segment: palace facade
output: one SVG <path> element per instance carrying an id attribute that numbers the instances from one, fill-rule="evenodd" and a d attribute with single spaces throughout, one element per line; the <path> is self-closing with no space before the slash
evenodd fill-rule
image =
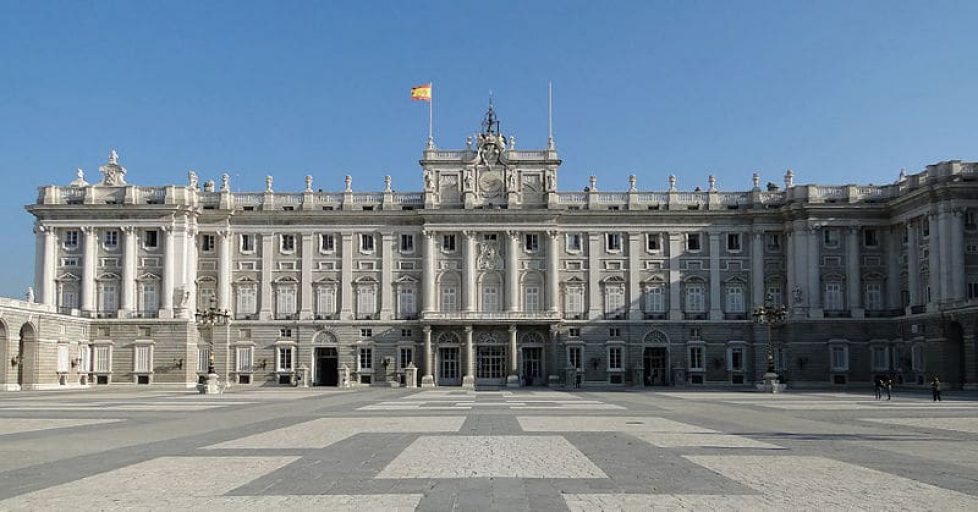
<path id="1" fill-rule="evenodd" d="M 886 373 L 905 386 L 925 385 L 934 375 L 953 386 L 978 387 L 978 163 L 943 161 L 888 185 L 801 185 L 789 169 L 780 185 L 763 184 L 755 173 L 751 189 L 723 192 L 712 177 L 702 190 L 681 190 L 674 175 L 664 191 L 640 191 L 637 176 L 629 177 L 627 190 L 608 192 L 592 177 L 584 191 L 557 191 L 560 158 L 551 139 L 546 149 L 524 150 L 502 135 L 490 109 L 481 131 L 458 150 L 437 150 L 431 140 L 422 154 L 423 192 L 393 192 L 390 176 L 380 192 L 357 192 L 349 175 L 341 192 L 323 192 L 308 175 L 302 192 L 278 192 L 271 176 L 261 192 L 233 192 L 228 175 L 201 183 L 192 171 L 187 184 L 153 187 L 133 185 L 114 151 L 103 167 L 99 183 L 88 183 L 81 172 L 68 186 L 44 186 L 28 210 L 36 219 L 36 278 L 29 300 L 0 300 L 0 380 L 6 390 L 108 385 L 195 386 L 212 359 L 215 372 L 233 385 L 590 386 L 753 386 L 767 370 L 769 353 L 782 380 L 793 386 L 846 386 Z M 768 325 L 754 321 L 755 309 L 784 306 L 785 320 Z"/>

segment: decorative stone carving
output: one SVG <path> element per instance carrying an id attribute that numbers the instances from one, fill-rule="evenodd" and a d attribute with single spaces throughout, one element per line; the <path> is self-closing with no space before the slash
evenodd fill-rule
<path id="1" fill-rule="evenodd" d="M 755 189 L 759 189 L 760 180 L 760 176 L 758 172 L 754 172 L 752 176 L 753 188 Z"/>
<path id="2" fill-rule="evenodd" d="M 592 192 L 596 192 L 597 190 L 597 180 L 596 176 L 592 175 L 589 178 L 589 188 L 588 190 Z"/>
<path id="3" fill-rule="evenodd" d="M 344 180 L 345 184 L 345 192 L 352 192 L 352 178 L 350 175 L 346 175 Z"/>
<path id="4" fill-rule="evenodd" d="M 27 303 L 34 303 L 35 301 L 35 296 L 34 291 L 32 287 L 27 287 L 25 299 Z"/>
<path id="5" fill-rule="evenodd" d="M 313 187 L 313 177 L 310 175 L 306 175 L 305 178 L 305 192 L 312 192 L 313 190 L 312 185 Z"/>
<path id="6" fill-rule="evenodd" d="M 636 175 L 633 174 L 628 177 L 629 183 L 629 192 L 633 192 L 637 191 L 637 179 Z"/>
<path id="7" fill-rule="evenodd" d="M 708 179 L 709 185 L 709 191 L 711 192 L 715 192 L 717 191 L 716 186 L 716 177 L 713 175 L 709 175 Z"/>
<path id="8" fill-rule="evenodd" d="M 784 177 L 785 188 L 787 189 L 794 186 L 794 181 L 795 173 L 790 169 L 788 169 Z"/>
<path id="9" fill-rule="evenodd" d="M 674 192 L 678 189 L 676 187 L 677 179 L 675 175 L 670 175 L 668 179 L 669 183 L 669 190 L 670 192 Z"/>
<path id="10" fill-rule="evenodd" d="M 192 170 L 188 170 L 188 188 L 194 190 L 198 190 L 198 176 L 196 172 Z"/>
<path id="11" fill-rule="evenodd" d="M 474 172 L 471 168 L 464 171 L 463 186 L 463 191 L 470 192 L 474 190 Z"/>
<path id="12" fill-rule="evenodd" d="M 267 175 L 265 179 L 266 188 L 265 191 L 268 192 L 273 192 L 273 178 L 271 175 Z"/>
<path id="13" fill-rule="evenodd" d="M 204 184 L 204 191 L 207 192 L 214 192 L 215 190 L 215 182 L 212 180 L 206 180 Z"/>
<path id="14" fill-rule="evenodd" d="M 223 192 L 228 191 L 230 191 L 229 185 L 229 181 L 230 177 L 228 173 L 223 173 L 221 176 L 221 189 L 219 189 Z"/>
<path id="15" fill-rule="evenodd" d="M 481 270 L 492 270 L 500 267 L 501 260 L 498 253 L 498 249 L 493 241 L 485 241 L 478 244 L 477 268 Z"/>
<path id="16" fill-rule="evenodd" d="M 385 187 L 384 190 L 385 193 L 389 193 L 393 191 L 391 185 L 392 179 L 390 175 L 385 175 L 384 180 Z"/>
<path id="17" fill-rule="evenodd" d="M 424 178 L 423 176 L 424 184 L 424 188 L 425 192 L 435 192 L 435 185 L 433 175 L 432 177 L 433 171 L 426 169 L 424 172 Z"/>
<path id="18" fill-rule="evenodd" d="M 78 188 L 79 187 L 85 187 L 89 185 L 84 178 L 84 172 L 81 168 L 77 168 L 75 173 L 76 177 L 73 181 L 70 182 L 69 186 Z"/>
<path id="19" fill-rule="evenodd" d="M 796 304 L 801 304 L 803 299 L 803 293 L 800 288 L 796 286 L 792 291 L 793 303 Z"/>
<path id="20" fill-rule="evenodd" d="M 547 170 L 545 178 L 546 184 L 546 192 L 556 192 L 556 175 L 555 171 L 551 170 Z"/>
<path id="21" fill-rule="evenodd" d="M 109 156 L 107 163 L 99 168 L 100 173 L 104 176 L 101 184 L 105 186 L 122 186 L 126 185 L 125 178 L 127 171 L 124 167 L 118 164 L 118 155 L 116 151 L 112 150 Z"/>

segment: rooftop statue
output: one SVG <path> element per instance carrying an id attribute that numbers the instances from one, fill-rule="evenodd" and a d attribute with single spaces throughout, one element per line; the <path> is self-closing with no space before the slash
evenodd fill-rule
<path id="1" fill-rule="evenodd" d="M 111 150 L 107 163 L 98 169 L 103 174 L 103 179 L 100 185 L 109 186 L 126 186 L 125 177 L 127 170 L 118 163 L 119 157 L 117 151 Z"/>

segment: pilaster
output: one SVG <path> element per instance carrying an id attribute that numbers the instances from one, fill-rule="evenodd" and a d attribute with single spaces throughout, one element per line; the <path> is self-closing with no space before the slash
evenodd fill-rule
<path id="1" fill-rule="evenodd" d="M 823 318 L 823 311 L 821 307 L 821 262 L 819 256 L 819 239 L 818 232 L 813 227 L 807 234 L 807 270 L 808 284 L 809 318 Z"/>
<path id="2" fill-rule="evenodd" d="M 422 312 L 431 312 L 436 310 L 435 305 L 435 261 L 436 255 L 434 245 L 434 233 L 430 231 L 422 231 L 423 245 L 423 276 L 422 293 L 423 297 Z M 427 375 L 431 375 L 431 370 L 429 367 Z"/>
<path id="3" fill-rule="evenodd" d="M 127 318 L 131 317 L 134 311 L 135 274 L 137 270 L 136 257 L 138 250 L 136 230 L 131 226 L 125 226 L 121 229 L 123 241 L 123 263 L 121 271 L 121 297 L 119 315 L 120 318 Z"/>
<path id="4" fill-rule="evenodd" d="M 381 252 L 382 260 L 380 290 L 381 305 L 380 316 L 381 320 L 389 320 L 393 318 L 393 298 L 392 294 L 393 290 L 393 280 L 392 276 L 394 241 L 394 234 L 391 232 L 383 232 L 380 237 L 381 239 Z"/>
<path id="5" fill-rule="evenodd" d="M 637 320 L 642 319 L 641 302 L 640 271 L 640 243 L 642 234 L 638 232 L 628 232 L 628 308 L 628 318 L 632 320 Z"/>
<path id="6" fill-rule="evenodd" d="M 518 311 L 520 302 L 519 297 L 519 290 L 518 271 L 519 267 L 518 248 L 518 244 L 519 232 L 513 231 L 509 231 L 505 232 L 506 248 L 506 312 L 514 312 Z"/>
<path id="7" fill-rule="evenodd" d="M 313 256 L 315 249 L 315 235 L 312 233 L 301 233 L 301 246 L 300 301 L 299 318 L 303 320 L 313 319 L 314 317 L 312 306 L 313 298 L 312 276 Z"/>
<path id="8" fill-rule="evenodd" d="M 911 314 L 913 307 L 922 304 L 920 293 L 920 271 L 919 256 L 920 252 L 917 234 L 913 221 L 909 221 L 906 226 L 907 234 L 907 259 L 908 285 L 909 305 L 908 303 L 906 314 Z"/>
<path id="9" fill-rule="evenodd" d="M 929 224 L 929 233 L 928 284 L 930 288 L 929 298 L 925 293 L 926 308 L 928 312 L 936 311 L 941 297 L 941 281 L 940 277 L 941 269 L 941 258 L 940 223 L 938 214 L 931 212 L 927 217 Z"/>
<path id="10" fill-rule="evenodd" d="M 262 253 L 260 307 L 259 318 L 262 320 L 271 320 L 273 312 L 272 275 L 274 245 L 275 233 L 264 233 L 261 235 Z"/>
<path id="11" fill-rule="evenodd" d="M 711 232 L 709 233 L 710 291 L 710 301 L 709 320 L 723 320 L 721 292 L 720 267 L 720 241 L 721 233 Z"/>
<path id="12" fill-rule="evenodd" d="M 546 278 L 547 284 L 547 300 L 548 310 L 555 313 L 559 311 L 560 307 L 559 292 L 559 253 L 560 253 L 558 240 L 559 234 L 557 230 L 549 230 L 546 232 L 547 242 L 547 260 L 546 264 L 547 268 Z"/>
<path id="13" fill-rule="evenodd" d="M 340 320 L 350 320 L 354 318 L 354 305 L 355 297 L 353 291 L 352 275 L 353 265 L 353 258 L 354 246 L 353 241 L 354 235 L 351 233 L 342 233 L 341 238 L 341 255 L 342 259 L 341 266 L 340 301 L 341 299 Z"/>
<path id="14" fill-rule="evenodd" d="M 601 318 L 600 281 L 601 272 L 599 255 L 601 250 L 601 240 L 602 234 L 599 232 L 587 232 L 588 244 L 588 276 L 587 295 L 588 319 L 596 319 Z"/>
<path id="15" fill-rule="evenodd" d="M 466 312 L 472 312 L 476 310 L 476 272 L 475 239 L 476 233 L 469 231 L 462 231 L 463 238 L 462 242 L 463 256 L 464 261 L 463 266 L 463 271 L 462 310 Z"/>
<path id="16" fill-rule="evenodd" d="M 462 382 L 462 388 L 474 389 L 475 385 L 475 348 L 473 338 L 473 328 L 470 324 L 463 327 L 466 358 L 465 370 Z"/>
<path id="17" fill-rule="evenodd" d="M 765 292 L 764 267 L 764 233 L 760 231 L 751 232 L 750 259 L 751 291 L 751 304 L 752 308 L 763 307 L 766 301 Z"/>
<path id="18" fill-rule="evenodd" d="M 161 227 L 164 237 L 164 242 L 163 275 L 161 287 L 161 306 L 159 316 L 161 318 L 173 318 L 173 313 L 175 277 L 174 244 L 175 239 L 173 226 L 166 225 Z"/>
<path id="19" fill-rule="evenodd" d="M 683 320 L 681 304 L 681 281 L 680 260 L 682 240 L 682 233 L 674 232 L 668 233 L 669 245 L 669 320 Z"/>
<path id="20" fill-rule="evenodd" d="M 861 299 L 862 289 L 860 271 L 859 228 L 855 227 L 849 227 L 846 233 L 846 275 L 847 305 L 853 318 L 864 318 L 864 310 Z"/>

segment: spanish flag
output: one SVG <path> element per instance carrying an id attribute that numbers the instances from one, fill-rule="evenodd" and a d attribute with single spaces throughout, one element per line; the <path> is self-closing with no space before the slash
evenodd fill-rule
<path id="1" fill-rule="evenodd" d="M 432 86 L 430 82 L 423 85 L 416 86 L 411 88 L 411 99 L 415 101 L 426 101 L 430 102 L 432 98 Z"/>

